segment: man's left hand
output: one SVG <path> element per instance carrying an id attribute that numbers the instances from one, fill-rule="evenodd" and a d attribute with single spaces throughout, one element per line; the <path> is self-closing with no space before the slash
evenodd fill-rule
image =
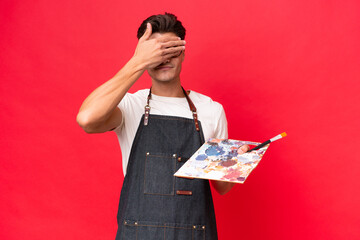
<path id="1" fill-rule="evenodd" d="M 247 152 L 249 149 L 250 151 L 250 149 L 249 145 L 245 144 L 243 145 L 239 148 L 237 152 L 239 153 L 237 154 L 242 154 Z"/>

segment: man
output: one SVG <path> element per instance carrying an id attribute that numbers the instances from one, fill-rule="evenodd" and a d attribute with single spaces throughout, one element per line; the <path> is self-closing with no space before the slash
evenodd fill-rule
<path id="1" fill-rule="evenodd" d="M 185 55 L 185 29 L 174 15 L 167 13 L 163 15 L 155 15 L 144 20 L 138 30 L 138 42 L 134 55 L 115 76 L 92 92 L 84 101 L 77 116 L 78 123 L 87 133 L 100 133 L 113 130 L 117 133 L 123 156 L 123 168 L 125 177 L 121 193 L 118 214 L 118 231 L 115 239 L 217 239 L 215 216 L 208 180 L 176 178 L 172 176 L 196 150 L 210 137 L 227 138 L 227 126 L 225 114 L 222 106 L 203 95 L 192 91 L 188 93 L 181 87 L 180 76 L 181 68 Z M 141 90 L 133 94 L 126 93 L 146 70 L 152 79 L 152 89 Z M 232 183 L 212 181 L 213 186 L 220 194 L 224 194 L 232 188 Z M 244 146 L 241 151 L 247 151 L 248 146 Z"/>

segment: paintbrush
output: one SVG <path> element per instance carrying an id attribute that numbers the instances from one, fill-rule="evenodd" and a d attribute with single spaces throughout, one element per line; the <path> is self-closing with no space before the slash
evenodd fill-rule
<path id="1" fill-rule="evenodd" d="M 280 139 L 286 136 L 287 136 L 286 132 L 284 132 L 274 137 L 269 140 L 268 140 L 253 148 L 247 151 L 248 152 L 250 152 L 254 150 L 257 150 L 270 143 Z"/>

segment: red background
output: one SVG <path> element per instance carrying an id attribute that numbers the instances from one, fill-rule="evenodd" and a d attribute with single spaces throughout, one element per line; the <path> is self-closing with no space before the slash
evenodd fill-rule
<path id="1" fill-rule="evenodd" d="M 187 29 L 187 50 L 181 78 L 185 88 L 201 92 L 222 103 L 227 113 L 230 138 L 258 141 L 263 141 L 286 130 L 288 137 L 273 144 L 260 164 L 245 183 L 237 186 L 226 196 L 214 195 L 220 239 L 360 239 L 360 183 L 358 155 L 360 70 L 360 2 L 355 0 L 298 0 L 194 1 L 185 0 L 172 3 L 165 1 L 81 1 L 77 0 L 49 1 L 12 0 L 0 2 L 0 97 L 1 120 L 0 137 L 0 239 L 114 239 L 117 227 L 116 216 L 122 180 L 121 155 L 115 134 L 86 135 L 75 122 L 77 111 L 85 97 L 96 87 L 114 75 L 132 55 L 137 42 L 136 31 L 142 20 L 151 15 L 167 11 L 176 13 Z M 131 92 L 150 86 L 149 76 L 144 76 L 132 87 Z"/>

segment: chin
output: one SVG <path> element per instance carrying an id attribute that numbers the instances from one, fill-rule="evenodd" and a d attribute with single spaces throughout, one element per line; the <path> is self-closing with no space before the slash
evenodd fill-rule
<path id="1" fill-rule="evenodd" d="M 159 82 L 170 82 L 174 80 L 175 78 L 176 77 L 172 76 L 160 74 L 158 75 L 156 74 L 152 75 L 154 74 L 149 74 L 152 79 Z"/>
<path id="2" fill-rule="evenodd" d="M 165 83 L 174 81 L 174 78 L 151 78 L 155 81 Z"/>

